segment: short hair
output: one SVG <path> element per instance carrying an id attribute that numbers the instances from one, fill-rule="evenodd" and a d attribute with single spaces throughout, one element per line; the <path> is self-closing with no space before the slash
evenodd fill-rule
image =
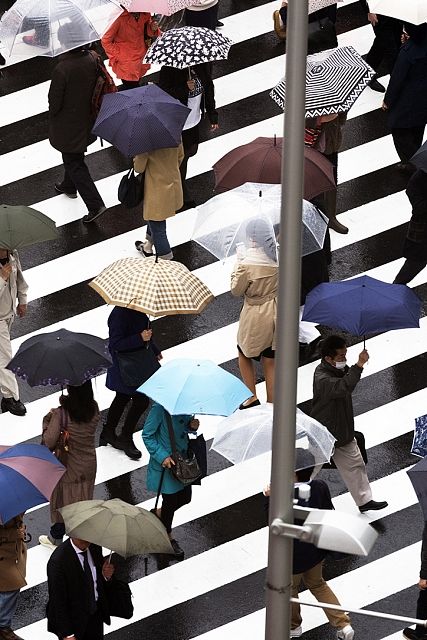
<path id="1" fill-rule="evenodd" d="M 346 348 L 346 341 L 341 336 L 335 335 L 330 335 L 322 342 L 320 350 L 321 356 L 322 358 L 329 357 L 334 357 L 338 349 Z"/>
<path id="2" fill-rule="evenodd" d="M 312 474 L 314 470 L 314 467 L 307 467 L 309 468 L 300 469 L 295 471 L 296 476 L 298 482 L 307 483 L 311 480 Z"/>

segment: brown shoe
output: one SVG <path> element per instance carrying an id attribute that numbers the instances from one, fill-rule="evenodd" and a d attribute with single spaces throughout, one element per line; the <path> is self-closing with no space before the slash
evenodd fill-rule
<path id="1" fill-rule="evenodd" d="M 279 10 L 275 10 L 273 14 L 274 30 L 278 38 L 283 42 L 286 38 L 286 30 L 283 26 L 281 21 L 280 16 Z"/>
<path id="2" fill-rule="evenodd" d="M 8 627 L 6 628 L 0 628 L 0 640 L 24 640 L 23 638 L 14 633 L 12 629 Z"/>
<path id="3" fill-rule="evenodd" d="M 340 234 L 347 234 L 350 230 L 345 226 L 339 222 L 335 216 L 331 216 L 329 219 L 329 228 Z"/>

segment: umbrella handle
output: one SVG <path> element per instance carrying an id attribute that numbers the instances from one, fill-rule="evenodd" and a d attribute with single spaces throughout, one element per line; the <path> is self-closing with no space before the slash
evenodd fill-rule
<path id="1" fill-rule="evenodd" d="M 366 345 L 365 334 L 363 337 L 363 348 L 365 351 Z"/>
<path id="2" fill-rule="evenodd" d="M 111 559 L 113 552 L 114 551 L 110 551 L 109 557 L 108 559 L 108 563 L 111 563 Z"/>

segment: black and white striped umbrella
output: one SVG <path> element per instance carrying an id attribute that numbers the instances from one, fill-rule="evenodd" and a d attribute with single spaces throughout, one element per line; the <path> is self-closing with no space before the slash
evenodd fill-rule
<path id="1" fill-rule="evenodd" d="M 353 47 L 346 46 L 307 56 L 306 89 L 306 117 L 315 117 L 348 111 L 372 79 L 374 72 Z M 286 79 L 282 79 L 270 93 L 271 97 L 281 108 L 285 109 L 286 91 Z"/>
<path id="2" fill-rule="evenodd" d="M 151 64 L 155 63 L 181 69 L 202 63 L 227 58 L 232 42 L 229 38 L 211 29 L 199 27 L 182 27 L 168 30 L 152 44 L 145 55 L 144 62 Z"/>

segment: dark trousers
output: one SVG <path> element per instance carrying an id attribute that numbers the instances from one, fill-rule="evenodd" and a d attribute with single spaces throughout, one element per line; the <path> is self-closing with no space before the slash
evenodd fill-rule
<path id="1" fill-rule="evenodd" d="M 104 640 L 104 635 L 103 622 L 101 614 L 97 611 L 91 616 L 89 618 L 88 623 L 84 635 L 76 636 L 77 640 Z M 58 636 L 59 640 L 63 640 L 63 636 Z"/>
<path id="2" fill-rule="evenodd" d="M 108 411 L 107 419 L 105 428 L 114 432 L 120 420 L 125 409 L 129 402 L 131 403 L 126 416 L 122 432 L 122 437 L 131 439 L 140 418 L 149 405 L 149 401 L 147 395 L 136 392 L 132 395 L 117 393 Z"/>
<path id="3" fill-rule="evenodd" d="M 425 125 L 407 128 L 393 128 L 391 131 L 396 150 L 402 163 L 408 163 L 412 157 L 422 144 L 423 140 Z"/>
<path id="4" fill-rule="evenodd" d="M 209 28 L 215 30 L 217 25 L 218 17 L 218 3 L 212 7 L 200 11 L 196 11 L 188 9 L 185 9 L 184 20 L 186 26 L 202 27 Z"/>
<path id="5" fill-rule="evenodd" d="M 378 21 L 377 25 L 373 26 L 375 37 L 372 47 L 365 58 L 367 63 L 377 72 L 383 60 L 388 73 L 392 72 L 401 44 L 400 38 L 402 31 L 402 24 L 399 20 L 385 16 L 378 15 Z"/>
<path id="6" fill-rule="evenodd" d="M 61 186 L 66 191 L 71 193 L 77 191 L 84 201 L 88 211 L 96 211 L 105 204 L 95 185 L 85 161 L 84 153 L 62 153 L 63 163 L 65 172 L 63 181 Z"/>
<path id="7" fill-rule="evenodd" d="M 416 617 L 420 619 L 427 619 L 427 590 L 419 590 L 419 593 L 417 602 Z M 421 638 L 425 638 L 426 631 L 425 627 L 417 625 L 415 631 L 416 629 L 416 635 Z"/>
<path id="8" fill-rule="evenodd" d="M 412 280 L 419 273 L 427 266 L 427 260 L 416 260 L 406 259 L 402 267 L 396 276 L 393 284 L 406 284 Z"/>
<path id="9" fill-rule="evenodd" d="M 183 506 L 191 502 L 192 492 L 191 484 L 183 488 L 182 490 L 172 494 L 162 494 L 161 520 L 169 534 L 171 532 L 173 518 L 176 511 Z"/>

